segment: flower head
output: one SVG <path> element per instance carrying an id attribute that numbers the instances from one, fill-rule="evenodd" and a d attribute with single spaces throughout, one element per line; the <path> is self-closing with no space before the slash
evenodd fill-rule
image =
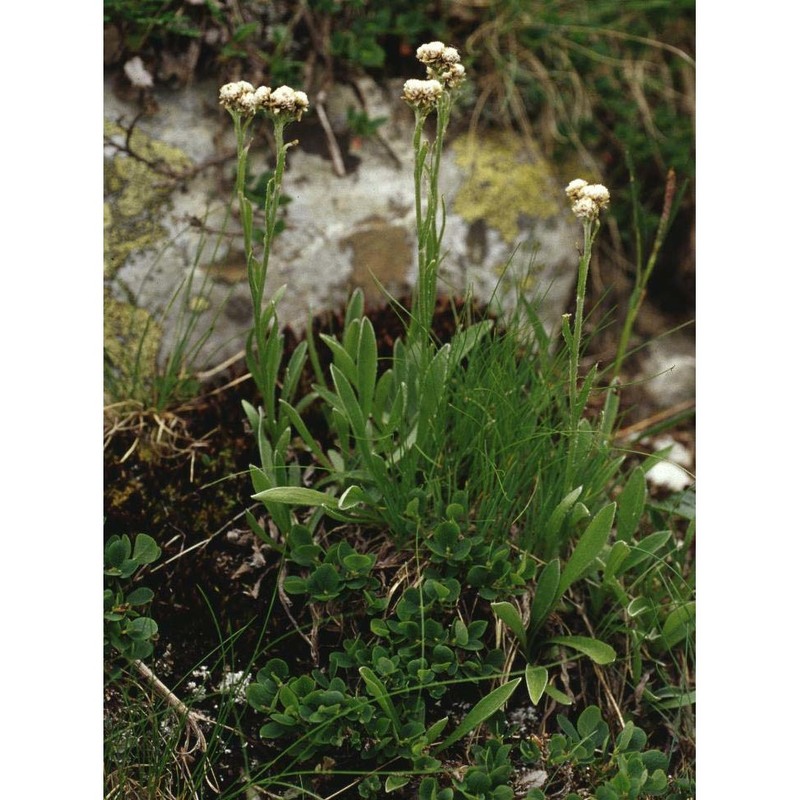
<path id="1" fill-rule="evenodd" d="M 565 191 L 568 197 L 572 202 L 572 211 L 578 218 L 592 221 L 597 219 L 601 210 L 606 208 L 610 202 L 610 194 L 607 188 L 600 184 L 590 184 L 582 179 L 575 179 L 566 187 Z"/>
<path id="2" fill-rule="evenodd" d="M 416 52 L 416 57 L 422 64 L 431 64 L 436 62 L 441 59 L 446 48 L 442 42 L 438 41 L 433 41 L 419 46 Z"/>
<path id="3" fill-rule="evenodd" d="M 272 91 L 265 101 L 264 108 L 268 109 L 273 115 L 278 116 L 291 117 L 298 121 L 300 120 L 303 114 L 308 109 L 309 103 L 306 93 L 294 90 L 289 87 L 284 85 Z"/>
<path id="4" fill-rule="evenodd" d="M 600 184 L 592 184 L 584 187 L 582 191 L 582 196 L 592 199 L 601 209 L 608 207 L 610 200 L 610 195 L 608 189 L 604 186 Z"/>
<path id="5" fill-rule="evenodd" d="M 428 77 L 439 80 L 445 88 L 457 88 L 465 80 L 465 69 L 463 65 L 459 63 L 454 63 L 443 69 L 435 69 L 429 66 L 427 69 Z"/>
<path id="6" fill-rule="evenodd" d="M 223 85 L 220 89 L 219 98 L 220 104 L 231 112 L 240 113 L 247 115 L 253 115 L 256 109 L 256 105 L 253 97 L 255 93 L 254 87 L 248 81 L 239 81 Z"/>
<path id="7" fill-rule="evenodd" d="M 433 79 L 427 80 L 410 79 L 405 82 L 403 89 L 402 99 L 412 106 L 425 111 L 431 110 L 437 103 L 443 92 L 442 84 L 437 80 Z"/>
<path id="8" fill-rule="evenodd" d="M 599 207 L 594 201 L 587 197 L 581 197 L 573 203 L 572 210 L 576 217 L 580 219 L 594 220 L 598 218 L 599 214 Z"/>
<path id="9" fill-rule="evenodd" d="M 587 186 L 588 182 L 582 179 L 574 179 L 565 189 L 567 195 L 574 203 L 581 195 L 583 188 Z"/>
<path id="10" fill-rule="evenodd" d="M 450 46 L 445 46 L 441 41 L 434 41 L 420 46 L 417 50 L 416 56 L 419 61 L 427 66 L 428 79 L 437 80 L 446 88 L 455 88 L 463 82 L 465 75 L 464 67 L 460 62 L 460 55 L 457 49 Z"/>

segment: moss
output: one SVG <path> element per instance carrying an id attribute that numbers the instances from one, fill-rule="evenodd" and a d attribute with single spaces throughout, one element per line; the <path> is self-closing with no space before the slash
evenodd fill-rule
<path id="1" fill-rule="evenodd" d="M 139 130 L 134 130 L 129 141 L 129 148 L 140 158 L 118 153 L 106 161 L 104 178 L 106 202 L 104 206 L 104 276 L 109 279 L 120 269 L 131 253 L 153 248 L 167 236 L 167 230 L 161 223 L 164 207 L 168 204 L 173 185 L 167 174 L 179 174 L 191 166 L 192 162 L 181 150 L 151 138 Z M 104 128 L 107 137 L 119 137 L 126 134 L 121 127 L 106 120 Z M 160 168 L 155 170 L 150 164 Z"/>
<path id="2" fill-rule="evenodd" d="M 455 197 L 454 211 L 468 222 L 484 219 L 488 225 L 497 230 L 506 242 L 512 243 L 520 233 L 520 219 L 524 217 L 541 219 L 555 216 L 563 209 L 555 187 L 553 172 L 549 164 L 540 156 L 534 159 L 523 138 L 510 131 L 491 133 L 478 139 L 467 134 L 455 140 L 453 147 L 457 164 L 469 174 Z"/>

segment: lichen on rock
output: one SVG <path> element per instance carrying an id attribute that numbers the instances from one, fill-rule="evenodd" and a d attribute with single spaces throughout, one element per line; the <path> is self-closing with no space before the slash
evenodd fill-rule
<path id="1" fill-rule="evenodd" d="M 506 242 L 513 243 L 520 234 L 521 218 L 544 219 L 556 216 L 561 209 L 553 170 L 540 154 L 533 158 L 530 145 L 520 136 L 510 131 L 488 133 L 479 138 L 466 134 L 455 140 L 453 146 L 457 164 L 466 172 L 467 177 L 456 195 L 453 210 L 468 222 L 484 219 L 486 224 L 497 230 Z"/>
<path id="2" fill-rule="evenodd" d="M 104 300 L 104 326 L 103 343 L 107 374 L 106 389 L 116 387 L 120 390 L 114 393 L 124 395 L 124 399 L 143 400 L 147 387 L 153 384 L 157 368 L 157 360 L 163 331 L 157 321 L 145 310 L 117 300 L 106 293 Z M 109 403 L 122 398 L 116 397 L 106 397 Z"/>
<path id="3" fill-rule="evenodd" d="M 104 178 L 104 277 L 110 280 L 124 264 L 129 255 L 157 247 L 169 233 L 161 221 L 174 187 L 169 175 L 178 175 L 193 165 L 191 161 L 180 149 L 149 137 L 135 128 L 126 144 L 137 157 L 119 152 L 106 159 Z M 124 140 L 126 133 L 119 125 L 105 120 L 104 131 L 107 138 L 119 141 Z"/>

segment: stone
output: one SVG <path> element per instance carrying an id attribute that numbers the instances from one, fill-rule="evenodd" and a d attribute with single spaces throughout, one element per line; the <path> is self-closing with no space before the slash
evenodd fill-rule
<path id="1" fill-rule="evenodd" d="M 211 331 L 199 352 L 197 370 L 222 362 L 242 350 L 251 319 L 245 261 L 235 213 L 229 216 L 236 146 L 232 122 L 218 104 L 219 83 L 205 81 L 177 90 L 156 86 L 152 91 L 154 111 L 141 117 L 129 137 L 126 129 L 139 112 L 138 105 L 115 94 L 109 81 L 106 86 L 106 287 L 110 298 L 144 309 L 159 324 L 162 360 L 180 342 L 187 309 L 195 309 L 195 338 Z M 282 192 L 288 201 L 281 212 L 285 227 L 274 242 L 267 279 L 267 297 L 286 284 L 286 291 L 278 309 L 281 322 L 301 330 L 309 314 L 343 306 L 355 286 L 363 288 L 371 305 L 383 300 L 376 280 L 394 295 L 408 293 L 416 274 L 412 133 L 414 116 L 400 99 L 401 81 L 382 87 L 365 78 L 354 93 L 351 88 L 329 90 L 325 104 L 349 171 L 342 177 L 335 176 L 324 135 L 313 114 L 287 128 L 287 137 L 300 143 L 289 151 Z M 510 131 L 476 139 L 468 134 L 448 137 L 441 164 L 440 185 L 447 212 L 439 290 L 462 295 L 471 287 L 477 300 L 513 308 L 520 292 L 530 299 L 545 297 L 541 313 L 546 326 L 557 327 L 574 286 L 580 227 L 570 213 L 554 169 L 532 146 Z M 359 97 L 365 100 L 369 119 L 386 118 L 376 136 L 348 143 L 342 122 Z M 255 178 L 271 166 L 265 120 L 255 124 L 250 169 Z"/>

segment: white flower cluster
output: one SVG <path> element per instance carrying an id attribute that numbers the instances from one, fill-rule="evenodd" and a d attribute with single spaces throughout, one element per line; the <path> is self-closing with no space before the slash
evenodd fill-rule
<path id="1" fill-rule="evenodd" d="M 428 111 L 434 107 L 443 93 L 443 88 L 441 83 L 436 79 L 426 80 L 410 79 L 405 82 L 403 89 L 402 99 L 412 106 Z"/>
<path id="2" fill-rule="evenodd" d="M 575 179 L 566 187 L 565 191 L 568 197 L 572 202 L 572 211 L 578 218 L 592 221 L 597 219 L 601 210 L 606 208 L 610 201 L 610 195 L 608 189 L 600 184 L 590 184 L 582 179 Z"/>
<path id="3" fill-rule="evenodd" d="M 422 64 L 426 65 L 428 78 L 440 81 L 445 88 L 456 88 L 462 83 L 465 77 L 465 70 L 461 62 L 460 55 L 457 49 L 450 46 L 445 46 L 441 41 L 434 41 L 420 46 L 416 52 L 416 57 Z"/>
<path id="4" fill-rule="evenodd" d="M 441 41 L 434 41 L 420 46 L 416 52 L 417 59 L 426 66 L 427 80 L 412 79 L 405 82 L 401 98 L 411 105 L 428 112 L 437 104 L 445 89 L 454 89 L 463 82 L 465 75 L 464 67 L 460 62 L 460 56 L 456 48 L 444 45 Z"/>
<path id="5" fill-rule="evenodd" d="M 231 112 L 252 116 L 258 111 L 263 110 L 277 116 L 281 116 L 299 121 L 309 106 L 308 96 L 303 92 L 294 90 L 287 86 L 282 86 L 274 90 L 264 86 L 254 87 L 246 81 L 231 82 L 221 87 L 219 96 L 220 104 Z"/>

